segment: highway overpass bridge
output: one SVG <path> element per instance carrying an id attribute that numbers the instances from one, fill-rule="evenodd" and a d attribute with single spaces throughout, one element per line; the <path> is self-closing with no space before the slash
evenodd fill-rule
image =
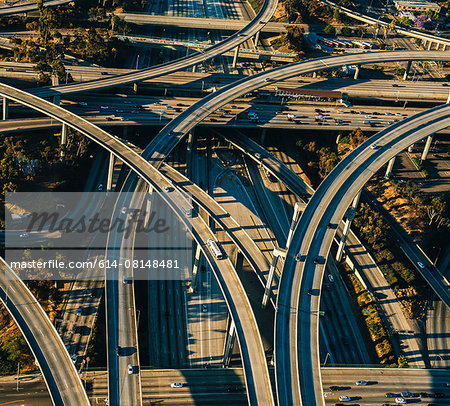
<path id="1" fill-rule="evenodd" d="M 235 31 L 241 31 L 248 23 L 248 21 L 242 20 L 219 19 L 209 18 L 180 17 L 176 16 L 158 15 L 154 15 L 142 13 L 117 13 L 116 15 L 126 22 L 141 25 L 165 26 L 181 28 L 194 28 L 210 30 Z M 279 35 L 278 34 L 287 32 L 286 23 L 268 22 L 260 31 Z M 309 26 L 305 24 L 297 24 L 297 26 L 302 27 L 307 33 L 309 30 Z"/>
<path id="2" fill-rule="evenodd" d="M 164 192 L 164 186 L 171 188 L 171 182 L 129 147 L 114 137 L 83 119 L 51 103 L 21 91 L 5 85 L 0 85 L 0 91 L 1 95 L 50 116 L 95 141 L 135 171 L 157 191 L 182 220 L 186 222 L 188 229 L 192 227 L 194 238 L 201 247 L 204 254 L 215 274 L 236 327 L 246 379 L 249 404 L 273 405 L 273 399 L 270 381 L 268 375 L 267 365 L 259 331 L 248 299 L 234 267 L 229 259 L 216 261 L 206 246 L 208 238 L 215 238 L 200 216 L 193 217 L 189 222 L 182 213 L 180 208 L 185 200 L 176 189 L 170 193 Z"/>
<path id="3" fill-rule="evenodd" d="M 427 111 L 406 119 L 375 135 L 362 144 L 341 161 L 319 187 L 308 204 L 295 231 L 287 254 L 280 284 L 277 304 L 275 353 L 277 377 L 277 390 L 279 403 L 285 405 L 324 405 L 324 400 L 321 385 L 321 376 L 318 352 L 318 315 L 322 283 L 326 260 L 335 232 L 335 227 L 343 218 L 347 209 L 364 184 L 387 162 L 410 145 L 431 134 L 450 125 L 450 105 L 448 104 Z M 450 302 L 448 283 L 441 275 L 433 274 L 430 269 L 421 269 L 424 275 L 440 298 L 449 306 Z"/>

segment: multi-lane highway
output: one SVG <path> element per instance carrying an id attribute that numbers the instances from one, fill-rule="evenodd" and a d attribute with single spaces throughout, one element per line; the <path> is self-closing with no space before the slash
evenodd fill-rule
<path id="1" fill-rule="evenodd" d="M 248 40 L 265 26 L 275 12 L 278 2 L 277 0 L 266 0 L 263 4 L 261 10 L 251 22 L 245 27 L 225 40 L 214 45 L 202 52 L 198 52 L 188 56 L 163 64 L 133 72 L 102 79 L 81 83 L 77 83 L 45 88 L 33 89 L 32 93 L 38 96 L 45 97 L 64 94 L 84 92 L 92 90 L 98 90 L 130 83 L 138 82 L 142 80 L 163 75 L 183 69 L 195 65 L 200 64 L 206 60 L 222 54 L 238 46 Z"/>
<path id="2" fill-rule="evenodd" d="M 391 158 L 415 142 L 430 134 L 450 125 L 450 105 L 444 105 L 406 119 L 375 135 L 344 158 L 321 184 L 307 206 L 296 229 L 288 251 L 279 289 L 275 349 L 277 389 L 279 402 L 288 405 L 300 404 L 309 405 L 324 405 L 321 383 L 318 353 L 318 314 L 321 288 L 326 259 L 335 233 L 334 226 L 340 222 L 353 198 L 374 173 Z M 439 286 L 433 286 L 445 299 L 448 295 L 448 289 L 441 279 Z M 422 273 L 431 273 L 429 269 Z"/>
<path id="3" fill-rule="evenodd" d="M 0 94 L 52 117 L 90 138 L 115 155 L 148 182 L 172 208 L 189 229 L 192 225 L 193 235 L 197 242 L 201 245 L 203 252 L 215 274 L 235 324 L 243 363 L 246 374 L 247 393 L 251 404 L 273 404 L 273 398 L 266 361 L 258 328 L 249 301 L 234 267 L 229 258 L 216 261 L 206 246 L 208 238 L 215 238 L 202 219 L 198 216 L 192 217 L 190 224 L 182 213 L 181 208 L 186 199 L 175 190 L 166 193 L 163 186 L 170 188 L 170 182 L 152 166 L 132 149 L 114 137 L 83 119 L 51 103 L 24 92 L 5 85 L 0 85 Z"/>
<path id="4" fill-rule="evenodd" d="M 27 2 L 23 2 L 23 4 L 16 5 L 4 7 L 0 7 L 0 16 L 4 15 L 19 14 L 25 13 L 30 11 L 37 10 L 37 6 L 36 2 L 31 1 Z M 69 3 L 74 0 L 49 0 L 44 2 L 44 7 L 48 7 L 61 5 Z"/>

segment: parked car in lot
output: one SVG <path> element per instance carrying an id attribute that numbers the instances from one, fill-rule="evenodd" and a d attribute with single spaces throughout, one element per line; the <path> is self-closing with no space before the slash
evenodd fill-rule
<path id="1" fill-rule="evenodd" d="M 184 387 L 184 384 L 182 383 L 178 383 L 179 382 L 175 383 L 171 383 L 171 388 L 180 388 Z"/>
<path id="2" fill-rule="evenodd" d="M 339 401 L 344 402 L 351 401 L 351 397 L 349 396 L 343 395 L 345 396 L 339 396 Z"/>
<path id="3" fill-rule="evenodd" d="M 368 382 L 364 380 L 358 380 L 360 381 L 356 381 L 356 385 L 359 386 L 364 386 L 368 384 Z"/>
<path id="4" fill-rule="evenodd" d="M 407 402 L 405 398 L 401 397 L 399 397 L 395 398 L 396 405 L 397 404 L 406 404 Z"/>

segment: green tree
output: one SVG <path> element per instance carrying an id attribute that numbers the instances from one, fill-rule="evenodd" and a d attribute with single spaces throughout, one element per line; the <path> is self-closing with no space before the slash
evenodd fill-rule
<path id="1" fill-rule="evenodd" d="M 333 15 L 333 17 L 336 22 L 340 22 L 341 18 L 340 13 L 340 11 L 338 7 L 337 6 L 334 10 Z"/>
<path id="2" fill-rule="evenodd" d="M 335 35 L 336 31 L 335 27 L 334 27 L 331 25 L 327 25 L 324 29 L 324 33 L 328 35 Z"/>

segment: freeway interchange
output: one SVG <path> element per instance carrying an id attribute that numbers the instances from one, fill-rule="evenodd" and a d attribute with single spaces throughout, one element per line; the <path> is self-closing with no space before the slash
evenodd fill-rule
<path id="1" fill-rule="evenodd" d="M 441 52 L 404 51 L 392 52 L 376 52 L 327 57 L 295 63 L 238 80 L 197 101 L 173 118 L 142 151 L 138 151 L 80 116 L 44 100 L 44 97 L 103 89 L 154 77 L 194 65 L 200 61 L 220 54 L 237 46 L 259 31 L 267 22 L 275 10 L 276 2 L 267 0 L 256 18 L 241 31 L 222 43 L 211 47 L 203 54 L 196 54 L 168 64 L 94 81 L 33 90 L 28 93 L 0 84 L 0 94 L 4 97 L 46 115 L 92 139 L 132 169 L 123 191 L 134 192 L 145 183 L 151 187 L 192 231 L 192 237 L 201 249 L 218 282 L 236 330 L 243 365 L 244 379 L 249 404 L 272 405 L 324 405 L 324 398 L 318 348 L 319 308 L 325 266 L 335 231 L 327 225 L 340 223 L 354 197 L 372 175 L 392 158 L 412 144 L 436 132 L 447 129 L 450 125 L 449 106 L 445 105 L 418 113 L 395 123 L 386 123 L 389 127 L 378 133 L 347 156 L 324 181 L 316 192 L 306 185 L 301 185 L 292 173 L 282 172 L 287 185 L 300 197 L 311 198 L 302 215 L 286 253 L 278 290 L 271 302 L 276 309 L 274 357 L 276 390 L 272 387 L 267 361 L 255 315 L 234 263 L 230 258 L 219 260 L 213 256 L 207 246 L 210 239 L 217 239 L 223 245 L 235 244 L 254 270 L 263 287 L 267 282 L 266 275 L 270 264 L 239 223 L 199 187 L 163 162 L 192 129 L 220 108 L 240 96 L 274 82 L 300 75 L 350 64 L 366 64 L 403 61 L 449 61 L 449 56 Z M 108 323 L 112 335 L 108 335 L 108 396 L 113 404 L 142 404 L 145 384 L 141 372 L 126 375 L 119 388 L 118 374 L 123 374 L 128 362 L 139 367 L 138 353 L 127 359 L 118 356 L 115 349 L 131 331 L 131 340 L 125 346 L 137 347 L 136 311 L 128 312 L 135 304 L 132 286 L 121 282 L 117 274 L 113 280 L 107 281 L 106 292 Z M 51 330 L 45 315 L 40 313 L 37 326 L 25 317 L 29 307 L 17 308 L 19 299 L 8 292 L 8 282 L 1 279 L 2 298 L 17 321 L 40 363 L 52 400 L 56 404 L 87 404 L 87 397 L 72 363 L 59 338 L 53 337 L 54 345 L 62 348 L 49 350 L 35 338 L 39 329 Z M 226 236 L 218 238 L 209 224 L 199 216 L 188 219 L 181 209 L 187 193 L 225 232 Z M 446 305 L 450 303 L 447 280 L 426 267 L 419 270 Z M 56 364 L 49 363 L 51 351 L 62 358 Z M 30 128 L 47 127 L 49 122 L 29 123 Z M 124 244 L 124 235 L 111 236 L 118 245 Z M 7 121 L 2 125 L 7 129 L 21 124 Z M 119 254 L 132 258 L 133 252 L 125 250 Z M 260 162 L 259 152 L 249 153 Z M 70 389 L 67 384 L 67 378 L 74 384 Z M 272 172 L 279 174 L 271 161 Z M 18 282 L 18 289 L 25 292 L 24 287 Z M 250 147 L 240 145 L 246 153 Z M 145 181 L 138 184 L 138 176 Z"/>

